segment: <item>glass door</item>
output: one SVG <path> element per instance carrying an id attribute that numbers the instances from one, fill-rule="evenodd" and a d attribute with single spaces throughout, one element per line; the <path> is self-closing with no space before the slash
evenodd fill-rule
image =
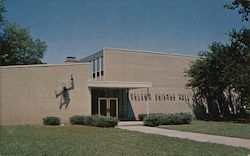
<path id="1" fill-rule="evenodd" d="M 98 114 L 100 115 L 107 116 L 118 117 L 118 98 L 98 98 Z"/>
<path id="2" fill-rule="evenodd" d="M 107 98 L 99 98 L 98 105 L 98 114 L 100 115 L 107 116 L 107 110 L 108 102 Z"/>
<path id="3" fill-rule="evenodd" d="M 109 102 L 110 116 L 114 117 L 118 116 L 118 98 L 109 98 Z"/>

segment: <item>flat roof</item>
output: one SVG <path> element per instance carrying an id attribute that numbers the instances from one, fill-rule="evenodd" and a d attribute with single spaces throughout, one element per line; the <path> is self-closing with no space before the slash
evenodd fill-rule
<path id="1" fill-rule="evenodd" d="M 169 55 L 173 56 L 188 57 L 198 58 L 201 56 L 195 55 L 187 55 L 183 54 L 171 53 L 166 52 L 152 51 L 138 50 L 128 49 L 118 48 L 114 48 L 104 47 L 103 49 L 99 51 L 85 57 L 77 61 L 78 62 L 87 62 L 92 60 L 103 55 L 103 51 L 106 50 L 117 50 L 127 52 L 137 52 L 141 53 L 154 54 Z"/>
<path id="2" fill-rule="evenodd" d="M 189 55 L 181 54 L 173 53 L 163 52 L 153 51 L 137 50 L 128 49 L 118 48 L 114 48 L 104 47 L 103 49 L 99 51 L 85 57 L 77 61 L 78 62 L 87 62 L 92 60 L 96 58 L 97 57 L 101 56 L 104 50 L 117 50 L 127 52 L 137 52 L 141 53 L 154 54 L 169 55 L 174 56 L 189 57 L 198 58 L 201 56 L 195 55 Z"/>
<path id="3" fill-rule="evenodd" d="M 199 58 L 199 56 L 197 55 L 190 55 L 182 54 L 172 53 L 164 52 L 152 51 L 138 50 L 127 49 L 117 48 L 112 48 L 106 47 L 102 49 L 105 50 L 117 50 L 129 52 L 133 52 L 146 53 L 156 54 L 169 55 L 186 57 L 190 57 Z"/>
<path id="4" fill-rule="evenodd" d="M 0 68 L 23 68 L 38 67 L 46 67 L 61 66 L 69 66 L 84 65 L 88 65 L 91 63 L 87 62 L 85 63 L 72 63 L 58 64 L 42 64 L 28 65 L 14 65 L 4 66 L 0 66 Z"/>

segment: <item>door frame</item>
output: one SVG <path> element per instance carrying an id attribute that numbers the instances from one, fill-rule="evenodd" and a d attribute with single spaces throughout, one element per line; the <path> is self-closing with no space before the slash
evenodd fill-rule
<path id="1" fill-rule="evenodd" d="M 106 116 L 110 116 L 110 103 L 111 100 L 115 100 L 116 102 L 116 117 L 118 117 L 118 98 L 113 98 L 103 97 L 99 97 L 98 100 L 98 114 L 99 116 L 101 111 L 100 110 L 101 106 L 100 108 L 101 104 L 100 101 L 103 100 L 107 101 L 106 102 L 106 109 L 109 110 L 109 111 L 106 111 Z"/>

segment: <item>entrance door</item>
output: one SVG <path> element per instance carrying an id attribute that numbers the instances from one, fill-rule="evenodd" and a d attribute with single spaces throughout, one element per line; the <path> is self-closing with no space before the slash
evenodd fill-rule
<path id="1" fill-rule="evenodd" d="M 113 117 L 119 116 L 118 115 L 118 98 L 109 98 L 109 108 L 110 114 L 109 115 Z"/>
<path id="2" fill-rule="evenodd" d="M 99 104 L 98 108 L 99 106 L 98 110 L 98 114 L 101 115 L 106 116 L 107 114 L 107 108 L 108 104 L 107 106 L 108 102 L 107 104 L 107 99 L 99 99 Z"/>
<path id="3" fill-rule="evenodd" d="M 118 98 L 98 98 L 98 114 L 100 115 L 107 116 L 118 117 Z"/>

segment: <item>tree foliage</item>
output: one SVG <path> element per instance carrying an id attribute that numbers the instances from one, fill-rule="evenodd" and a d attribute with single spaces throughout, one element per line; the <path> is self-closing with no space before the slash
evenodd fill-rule
<path id="1" fill-rule="evenodd" d="M 3 14 L 5 11 L 4 4 L 3 6 L 3 2 L 4 1 L 0 0 L 0 29 L 1 29 L 4 21 L 4 17 Z"/>
<path id="2" fill-rule="evenodd" d="M 20 64 L 24 65 L 29 64 L 41 64 L 42 62 L 41 60 L 44 56 L 44 54 L 46 50 L 46 44 L 38 39 L 33 40 L 33 38 L 29 35 L 29 31 L 28 28 L 25 28 L 20 26 L 15 23 L 8 23 L 4 29 L 3 31 L 3 35 L 1 39 L 1 43 L 0 48 L 1 54 L 0 58 L 1 62 L 1 65 L 11 65 Z"/>
<path id="3" fill-rule="evenodd" d="M 237 10 L 238 13 L 242 15 L 242 21 L 245 21 L 243 20 L 247 21 L 249 20 L 250 6 L 250 1 L 248 0 L 235 0 L 230 4 L 228 4 L 223 7 L 225 7 L 229 9 L 236 10 Z"/>
<path id="4" fill-rule="evenodd" d="M 4 1 L 0 0 L 0 21 L 3 21 L 4 17 L 3 16 L 4 11 L 5 13 L 5 9 L 3 3 L 3 2 Z"/>
<path id="5" fill-rule="evenodd" d="M 208 109 L 209 114 L 211 119 L 217 119 L 223 117 L 228 117 L 234 114 L 239 114 L 242 107 L 246 105 L 250 102 L 249 96 L 250 90 L 250 51 L 249 47 L 250 43 L 249 39 L 250 37 L 250 29 L 243 28 L 239 31 L 234 30 L 228 34 L 231 43 L 225 45 L 216 42 L 212 43 L 209 47 L 210 50 L 202 53 L 200 58 L 191 65 L 189 70 L 186 72 L 187 76 L 191 78 L 188 83 L 187 86 L 192 88 L 194 92 L 194 100 L 196 104 L 200 106 L 201 103 L 206 105 Z"/>
<path id="6" fill-rule="evenodd" d="M 33 39 L 31 36 L 28 28 L 25 28 L 15 23 L 6 21 L 3 16 L 3 14 L 5 11 L 3 4 L 4 3 L 0 0 L 0 54 L 0 65 L 18 65 L 35 64 L 39 64 L 43 63 L 42 60 L 46 51 L 47 47 L 45 42 L 43 42 L 38 39 Z"/>

